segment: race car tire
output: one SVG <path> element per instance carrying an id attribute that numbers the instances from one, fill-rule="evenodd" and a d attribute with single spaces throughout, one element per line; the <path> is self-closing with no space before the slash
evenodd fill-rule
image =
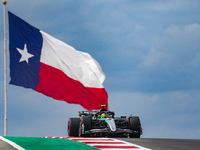
<path id="1" fill-rule="evenodd" d="M 91 130 L 92 122 L 90 117 L 82 117 L 80 122 L 79 131 L 79 136 L 82 137 L 86 137 L 90 135 L 84 132 L 87 131 Z"/>
<path id="2" fill-rule="evenodd" d="M 70 118 L 68 122 L 68 136 L 71 137 L 78 137 L 79 135 L 79 129 L 80 119 L 78 118 Z"/>
<path id="3" fill-rule="evenodd" d="M 130 117 L 129 119 L 129 123 L 130 129 L 134 132 L 136 133 L 129 134 L 129 137 L 132 138 L 140 138 L 141 126 L 140 120 L 139 117 L 135 116 L 136 117 Z"/>

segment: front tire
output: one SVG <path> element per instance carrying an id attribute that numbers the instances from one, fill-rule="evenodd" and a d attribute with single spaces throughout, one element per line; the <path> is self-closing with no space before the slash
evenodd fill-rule
<path id="1" fill-rule="evenodd" d="M 132 138 L 140 138 L 141 132 L 141 125 L 139 117 L 135 116 L 137 117 L 130 117 L 129 119 L 129 123 L 130 129 L 134 132 L 131 134 L 129 134 L 129 137 Z"/>
<path id="2" fill-rule="evenodd" d="M 82 137 L 86 137 L 90 136 L 89 132 L 88 135 L 86 132 L 90 130 L 91 130 L 92 124 L 91 118 L 89 117 L 82 117 L 80 122 L 79 131 L 79 136 Z"/>
<path id="3" fill-rule="evenodd" d="M 68 136 L 71 137 L 78 137 L 79 133 L 79 129 L 80 119 L 78 118 L 70 118 L 68 122 Z"/>

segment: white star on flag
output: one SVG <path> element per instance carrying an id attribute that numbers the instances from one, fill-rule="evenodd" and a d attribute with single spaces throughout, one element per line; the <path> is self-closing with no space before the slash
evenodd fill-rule
<path id="1" fill-rule="evenodd" d="M 18 48 L 17 49 L 20 54 L 21 54 L 21 58 L 20 58 L 19 62 L 26 61 L 28 64 L 28 59 L 34 56 L 35 55 L 33 55 L 29 53 L 28 52 L 26 44 L 24 45 L 24 49 L 22 50 Z"/>

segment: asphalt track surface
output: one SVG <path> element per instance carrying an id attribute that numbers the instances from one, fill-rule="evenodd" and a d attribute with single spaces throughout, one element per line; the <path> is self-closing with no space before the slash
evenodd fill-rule
<path id="1" fill-rule="evenodd" d="M 12 147 L 12 146 L 1 140 L 0 141 L 0 150 L 16 150 L 16 149 Z"/>
<path id="2" fill-rule="evenodd" d="M 159 139 L 143 138 L 137 139 L 123 138 L 119 138 L 119 140 L 120 140 L 136 144 L 153 150 L 200 150 L 200 139 Z M 15 148 L 14 148 L 8 144 L 3 141 L 0 140 L 0 150 L 15 150 Z"/>
<path id="3" fill-rule="evenodd" d="M 200 139 L 194 140 L 196 139 L 156 139 L 146 138 L 136 139 L 124 138 L 120 138 L 120 140 L 121 140 L 132 143 L 148 148 L 154 150 L 200 150 Z"/>

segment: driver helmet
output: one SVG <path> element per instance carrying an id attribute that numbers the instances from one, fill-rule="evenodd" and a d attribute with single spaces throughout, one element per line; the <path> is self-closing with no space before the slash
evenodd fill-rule
<path id="1" fill-rule="evenodd" d="M 102 113 L 101 116 L 101 118 L 105 118 L 106 117 L 105 113 Z"/>

